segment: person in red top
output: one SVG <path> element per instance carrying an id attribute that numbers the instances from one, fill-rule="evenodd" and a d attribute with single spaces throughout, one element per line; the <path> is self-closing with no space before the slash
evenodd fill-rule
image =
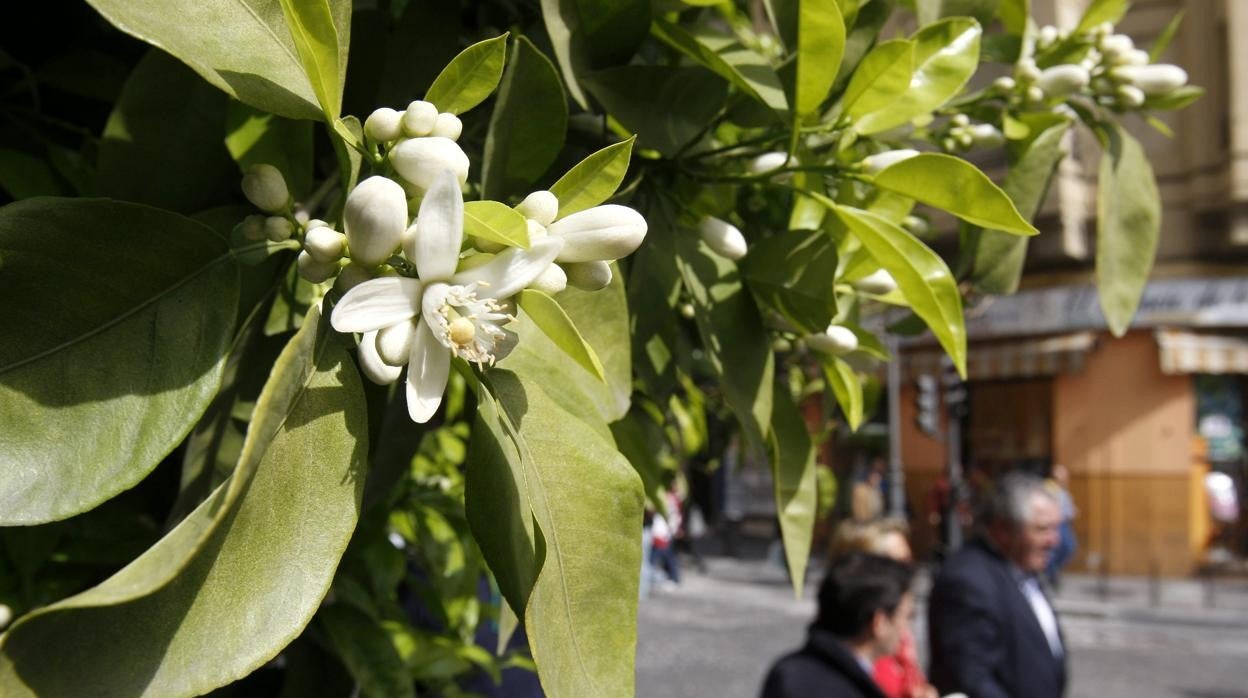
<path id="1" fill-rule="evenodd" d="M 830 560 L 852 552 L 864 552 L 887 557 L 910 564 L 913 556 L 906 536 L 907 527 L 905 522 L 897 519 L 883 519 L 868 523 L 845 521 L 839 526 L 830 551 Z M 928 682 L 919 665 L 913 633 L 907 631 L 901 636 L 896 650 L 891 654 L 878 657 L 873 664 L 873 679 L 887 698 L 938 698 L 939 694 Z"/>

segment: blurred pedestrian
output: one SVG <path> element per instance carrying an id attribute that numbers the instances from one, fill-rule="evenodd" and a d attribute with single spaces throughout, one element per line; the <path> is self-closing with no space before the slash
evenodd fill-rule
<path id="1" fill-rule="evenodd" d="M 1038 578 L 1059 538 L 1060 506 L 1054 495 L 1037 476 L 1016 473 L 1005 476 L 993 490 L 980 515 L 981 535 L 947 560 L 936 579 L 929 600 L 929 627 L 932 662 L 929 677 L 941 692 L 963 691 L 972 698 L 1056 698 L 1064 693 L 1066 682 L 1066 652 L 1057 615 Z"/>
<path id="2" fill-rule="evenodd" d="M 865 523 L 880 518 L 884 511 L 882 490 L 883 474 L 882 470 L 873 466 L 868 472 L 865 478 L 855 483 L 852 489 L 852 499 L 851 504 L 852 518 L 856 521 Z"/>
<path id="3" fill-rule="evenodd" d="M 1058 500 L 1061 519 L 1058 544 L 1050 558 L 1045 574 L 1051 586 L 1055 589 L 1060 585 L 1060 572 L 1074 556 L 1077 549 L 1077 542 L 1073 522 L 1078 512 L 1069 491 L 1069 470 L 1063 465 L 1057 464 L 1052 467 L 1049 485 Z"/>
<path id="4" fill-rule="evenodd" d="M 780 659 L 769 671 L 762 689 L 761 698 L 885 698 L 871 676 L 873 663 L 878 657 L 895 652 L 900 636 L 909 631 L 914 605 L 910 587 L 914 573 L 909 565 L 881 556 L 854 552 L 831 561 L 818 594 L 818 614 L 808 631 L 807 642 L 803 648 Z"/>
<path id="5" fill-rule="evenodd" d="M 853 521 L 844 521 L 838 527 L 829 552 L 829 559 L 835 559 L 854 552 L 864 552 L 883 556 L 908 564 L 912 563 L 912 551 L 907 537 L 908 525 L 903 519 L 888 518 L 863 525 Z M 907 629 L 900 638 L 895 652 L 878 657 L 873 664 L 873 678 L 886 698 L 936 698 L 937 692 L 928 682 L 919 665 L 913 633 Z"/>

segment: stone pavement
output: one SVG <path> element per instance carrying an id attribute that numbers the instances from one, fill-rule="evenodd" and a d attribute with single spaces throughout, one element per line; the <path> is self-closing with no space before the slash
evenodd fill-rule
<path id="1" fill-rule="evenodd" d="M 1146 579 L 1116 577 L 1105 580 L 1068 574 L 1056 599 L 1070 651 L 1072 680 L 1067 696 L 1099 698 L 1248 698 L 1248 580 L 1219 580 L 1211 588 L 1199 580 L 1167 580 L 1155 586 Z M 637 696 L 644 698 L 727 698 L 755 696 L 771 661 L 802 643 L 805 627 L 815 612 L 813 597 L 820 575 L 815 563 L 801 599 L 796 598 L 783 570 L 761 558 L 709 557 L 705 574 L 694 571 L 686 557 L 683 584 L 675 590 L 658 591 L 642 601 L 639 613 Z M 925 625 L 921 608 L 915 627 L 921 653 L 925 653 Z M 926 598 L 926 578 L 919 579 L 919 598 Z"/>

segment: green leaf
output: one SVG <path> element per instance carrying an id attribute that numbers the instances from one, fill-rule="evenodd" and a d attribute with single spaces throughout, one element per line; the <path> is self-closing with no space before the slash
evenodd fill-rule
<path id="1" fill-rule="evenodd" d="M 774 391 L 775 400 L 769 442 L 775 501 L 789 571 L 796 597 L 800 600 L 812 541 L 817 502 L 815 450 L 802 414 L 783 384 Z"/>
<path id="2" fill-rule="evenodd" d="M 977 20 L 982 25 L 988 24 L 997 13 L 1001 0 L 928 0 L 927 5 L 935 8 L 937 13 L 930 21 L 921 23 L 926 24 L 936 19 L 948 17 L 971 17 Z"/>
<path id="3" fill-rule="evenodd" d="M 661 18 L 655 18 L 651 31 L 658 39 L 730 82 L 747 95 L 775 111 L 784 112 L 789 108 L 779 78 L 763 57 L 747 48 L 734 38 L 720 36 L 706 32 L 695 34 Z"/>
<path id="4" fill-rule="evenodd" d="M 589 109 L 589 104 L 578 80 L 578 76 L 589 70 L 582 37 L 580 37 L 574 0 L 541 0 L 541 12 L 543 21 L 563 77 L 563 82 L 575 102 L 584 109 Z"/>
<path id="5" fill-rule="evenodd" d="M 764 5 L 769 19 L 784 47 L 791 53 L 796 52 L 798 41 L 798 30 L 799 0 L 764 0 Z"/>
<path id="6" fill-rule="evenodd" d="M 1074 33 L 1081 33 L 1092 29 L 1105 22 L 1117 24 L 1126 13 L 1129 7 L 1127 0 L 1092 0 L 1076 28 Z"/>
<path id="7" fill-rule="evenodd" d="M 478 201 L 466 202 L 464 206 L 464 233 L 478 238 L 513 247 L 528 249 L 530 245 L 526 220 L 523 215 L 514 209 L 496 201 L 484 200 Z"/>
<path id="8" fill-rule="evenodd" d="M 64 518 L 91 508 L 138 482 L 188 433 L 215 394 L 232 337 L 238 294 L 238 271 L 225 242 L 209 228 L 175 214 L 109 200 L 35 198 L 0 208 L 0 284 L 20 302 L 8 303 L 0 313 L 0 416 L 6 428 L 0 432 L 0 525 L 26 525 Z"/>
<path id="9" fill-rule="evenodd" d="M 907 302 L 917 315 L 923 319 L 954 362 L 960 375 L 965 375 L 967 340 L 960 293 L 954 278 L 944 261 L 933 251 L 902 228 L 873 213 L 846 206 L 840 206 L 825 197 L 816 197 L 828 206 L 853 233 L 881 266 L 893 276 Z"/>
<path id="10" fill-rule="evenodd" d="M 518 303 L 520 307 L 561 351 L 602 381 L 606 381 L 604 369 L 592 347 L 589 346 L 569 317 L 555 300 L 545 293 L 532 289 L 524 289 L 518 296 Z"/>
<path id="11" fill-rule="evenodd" d="M 664 468 L 660 459 L 661 450 L 667 442 L 663 429 L 643 408 L 635 407 L 622 418 L 611 423 L 611 432 L 620 451 L 629 461 L 640 477 L 647 497 L 657 510 L 663 506 L 662 496 Z"/>
<path id="12" fill-rule="evenodd" d="M 318 621 L 325 629 L 336 652 L 347 666 L 364 696 L 403 698 L 415 695 L 413 680 L 384 627 L 364 613 L 342 603 L 325 606 L 317 615 Z"/>
<path id="13" fill-rule="evenodd" d="M 823 366 L 826 379 L 850 429 L 856 431 L 863 421 L 864 409 L 863 386 L 854 369 L 844 360 L 838 357 L 825 357 Z"/>
<path id="14" fill-rule="evenodd" d="M 1122 127 L 1116 125 L 1099 130 L 1104 146 L 1099 177 L 1097 215 L 1096 279 L 1101 305 L 1110 330 L 1116 336 L 1122 336 L 1127 331 L 1148 280 L 1159 241 L 1161 218 L 1161 201 L 1152 168 L 1142 146 Z"/>
<path id="15" fill-rule="evenodd" d="M 479 104 L 496 89 L 503 74 L 506 56 L 506 45 L 509 32 L 499 36 L 473 44 L 457 55 L 439 74 L 426 94 L 425 99 L 435 105 L 440 111 L 458 114 L 468 111 Z"/>
<path id="16" fill-rule="evenodd" d="M 494 369 L 487 378 L 510 420 L 517 425 L 529 459 L 524 462 L 533 517 L 545 540 L 545 558 L 524 612 L 525 628 L 546 695 L 633 695 L 641 529 L 643 496 L 640 478 L 614 445 L 609 431 L 589 403 L 572 404 L 578 411 L 569 411 L 565 396 L 546 393 L 543 382 L 530 380 L 526 374 Z"/>
<path id="17" fill-rule="evenodd" d="M 1027 21 L 1030 16 L 1030 0 L 1001 0 L 998 10 L 998 15 L 1003 26 L 1009 34 L 1021 36 L 1026 30 Z"/>
<path id="18" fill-rule="evenodd" d="M 276 0 L 260 0 L 255 7 L 232 0 L 170 0 L 157 6 L 125 0 L 89 0 L 90 4 L 112 24 L 126 33 L 161 48 L 188 65 L 210 83 L 243 102 L 262 110 L 293 118 L 320 120 L 323 113 L 319 100 L 300 59 L 298 49 Z M 331 8 L 337 29 L 338 55 L 345 57 L 349 38 L 350 0 L 334 0 Z M 338 68 L 346 69 L 344 59 Z"/>
<path id="19" fill-rule="evenodd" d="M 140 61 L 131 74 L 105 127 L 99 153 L 97 181 L 100 195 L 141 203 L 185 213 L 191 213 L 222 202 L 238 191 L 240 178 L 221 140 L 228 99 L 184 66 L 158 50 L 151 50 Z"/>
<path id="20" fill-rule="evenodd" d="M 559 204 L 558 219 L 595 206 L 610 198 L 617 190 L 627 172 L 636 137 L 632 137 L 624 141 L 610 145 L 590 155 L 571 169 L 550 187 L 550 191 L 557 197 Z"/>
<path id="21" fill-rule="evenodd" d="M 1199 86 L 1185 85 L 1166 94 L 1148 97 L 1142 105 L 1144 109 L 1169 110 L 1175 110 L 1183 108 L 1194 102 L 1205 94 L 1205 89 Z"/>
<path id="22" fill-rule="evenodd" d="M 814 113 L 826 98 L 836 77 L 845 48 L 846 29 L 838 4 L 824 0 L 799 0 L 795 96 L 794 105 L 797 116 L 802 117 Z"/>
<path id="23" fill-rule="evenodd" d="M 588 108 L 589 104 L 578 81 L 592 71 L 628 63 L 649 32 L 651 17 L 650 0 L 541 0 L 541 7 L 543 20 L 569 93 L 581 107 Z"/>
<path id="24" fill-rule="evenodd" d="M 842 97 L 842 106 L 846 114 L 855 120 L 863 116 L 880 110 L 892 103 L 909 88 L 911 77 L 914 71 L 914 43 L 903 38 L 880 43 L 865 56 L 853 74 Z"/>
<path id="25" fill-rule="evenodd" d="M 242 170 L 256 164 L 269 164 L 281 171 L 293 195 L 297 198 L 311 194 L 313 175 L 313 126 L 312 122 L 291 120 L 263 112 L 237 102 L 232 102 L 227 106 L 225 144 L 230 154 Z"/>
<path id="26" fill-rule="evenodd" d="M 7 148 L 0 148 L 0 187 L 16 200 L 38 196 L 49 196 L 62 195 L 66 193 L 64 188 L 57 179 L 54 170 L 45 160 L 27 153 Z"/>
<path id="27" fill-rule="evenodd" d="M 674 156 L 690 141 L 701 134 L 720 111 L 727 96 L 728 83 L 722 78 L 699 67 L 672 68 L 667 66 L 629 65 L 598 72 L 584 78 L 585 86 L 612 117 L 616 118 L 625 128 L 637 134 L 640 146 L 654 149 L 668 156 Z"/>
<path id="28" fill-rule="evenodd" d="M 635 366 L 638 378 L 646 394 L 656 399 L 666 399 L 676 385 L 675 367 L 682 330 L 677 324 L 677 306 L 681 294 L 682 282 L 676 263 L 674 216 L 661 204 L 643 212 L 650 226 L 646 241 L 632 257 L 628 287 L 628 306 L 631 310 L 631 330 L 629 334 L 632 353 L 637 359 Z"/>
<path id="29" fill-rule="evenodd" d="M 808 332 L 822 332 L 836 313 L 836 301 L 833 282 L 837 266 L 836 249 L 827 235 L 820 231 L 788 231 L 754 242 L 743 262 L 743 277 L 758 300 L 775 309 L 798 327 Z"/>
<path id="30" fill-rule="evenodd" d="M 1008 144 L 1010 168 L 1002 188 L 1027 220 L 1033 219 L 1038 211 L 1064 153 L 1062 141 L 1072 125 L 1066 118 L 1053 121 L 1035 123 L 1029 130 L 1031 137 L 1024 141 L 1013 141 Z M 993 230 L 982 230 L 971 251 L 974 257 L 971 277 L 979 291 L 986 293 L 1008 294 L 1016 291 L 1021 278 L 1028 242 L 1026 237 Z"/>
<path id="31" fill-rule="evenodd" d="M 771 423 L 773 394 L 774 362 L 770 339 L 755 304 L 743 286 L 735 263 L 711 251 L 692 231 L 679 230 L 676 238 L 677 264 L 695 310 L 695 318 L 704 349 L 715 373 L 719 377 L 726 401 L 737 417 L 752 445 L 762 448 Z"/>
<path id="32" fill-rule="evenodd" d="M 1022 217 L 1009 197 L 975 166 L 964 160 L 950 155 L 935 153 L 923 153 L 887 167 L 876 175 L 873 183 L 880 188 L 897 193 L 946 211 L 971 223 L 1018 235 L 1034 235 L 1039 232 Z"/>
<path id="33" fill-rule="evenodd" d="M 888 106 L 863 117 L 856 122 L 854 128 L 858 133 L 866 135 L 878 133 L 902 125 L 939 107 L 959 93 L 978 67 L 979 51 L 982 29 L 975 20 L 967 18 L 949 18 L 925 26 L 912 37 L 915 44 L 914 70 L 908 89 Z"/>
<path id="34" fill-rule="evenodd" d="M 1158 62 L 1173 40 L 1182 23 L 1185 14 L 1185 10 L 1179 10 L 1171 19 L 1150 48 L 1149 51 L 1150 62 Z"/>
<path id="35" fill-rule="evenodd" d="M 9 630 L 0 646 L 0 691 L 7 696 L 81 696 L 83 676 L 89 675 L 93 696 L 194 696 L 232 682 L 266 663 L 301 632 L 323 599 L 357 521 L 367 443 L 367 420 L 359 378 L 342 345 L 342 340 L 313 312 L 279 359 L 259 401 L 242 458 L 231 479 L 152 548 L 108 580 L 87 591 L 27 615 Z M 85 673 L 63 671 L 70 664 Z"/>
<path id="36" fill-rule="evenodd" d="M 306 75 L 319 102 L 327 121 L 331 123 L 340 115 L 343 89 L 346 73 L 346 53 L 339 55 L 340 44 L 334 16 L 328 0 L 279 0 L 287 25 Z"/>
<path id="37" fill-rule="evenodd" d="M 550 166 L 563 146 L 568 116 L 567 105 L 555 66 L 525 37 L 520 35 L 503 78 L 485 142 L 482 181 L 485 198 L 500 199 L 510 194 L 526 193 Z"/>

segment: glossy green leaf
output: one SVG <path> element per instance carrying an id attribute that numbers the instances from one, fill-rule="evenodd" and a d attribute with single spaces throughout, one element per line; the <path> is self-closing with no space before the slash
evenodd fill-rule
<path id="1" fill-rule="evenodd" d="M 262 110 L 293 118 L 321 120 L 323 112 L 315 90 L 304 69 L 297 47 L 278 0 L 171 0 L 156 5 L 119 0 L 89 0 L 90 4 L 115 26 L 128 34 L 161 48 L 188 65 L 210 83 L 243 102 Z M 340 61 L 339 70 L 345 70 L 350 21 L 351 4 L 350 0 L 332 0 L 329 8 L 335 25 Z M 344 73 L 338 75 L 340 84 Z"/>
<path id="2" fill-rule="evenodd" d="M 679 231 L 676 243 L 678 267 L 695 310 L 695 318 L 707 357 L 721 384 L 726 401 L 737 417 L 752 445 L 762 448 L 771 423 L 774 370 L 774 358 L 769 337 L 755 303 L 742 284 L 739 272 L 734 262 L 714 253 L 691 231 Z"/>
<path id="3" fill-rule="evenodd" d="M 674 67 L 646 65 L 629 65 L 597 72 L 585 78 L 585 86 L 610 114 L 627 129 L 637 134 L 640 146 L 657 150 L 665 155 L 674 156 L 690 141 L 701 134 L 720 111 L 727 97 L 728 83 L 722 78 L 699 67 Z"/>
<path id="4" fill-rule="evenodd" d="M 1063 140 L 1072 125 L 1066 119 L 1039 122 L 1029 127 L 1030 137 L 1023 141 L 1012 141 L 1007 147 L 1011 166 L 1002 187 L 1025 219 L 1030 220 L 1037 214 L 1064 153 Z M 1016 291 L 1021 278 L 1028 242 L 1027 238 L 993 230 L 984 230 L 979 233 L 972 250 L 974 257 L 971 277 L 977 289 L 985 293 L 1007 294 Z"/>
<path id="5" fill-rule="evenodd" d="M 227 200 L 238 191 L 240 178 L 221 139 L 228 99 L 174 59 L 158 50 L 150 50 L 131 73 L 105 127 L 99 149 L 97 184 L 98 194 L 189 214 Z"/>
<path id="6" fill-rule="evenodd" d="M 324 627 L 337 654 L 347 666 L 364 696 L 403 698 L 415 695 L 413 680 L 384 627 L 364 613 L 345 604 L 337 603 L 325 607 L 317 615 L 318 623 Z"/>
<path id="7" fill-rule="evenodd" d="M 541 0 L 541 15 L 568 93 L 578 105 L 586 109 L 590 107 L 579 81 L 578 76 L 589 71 L 582 38 L 579 33 L 574 0 Z"/>
<path id="8" fill-rule="evenodd" d="M 855 351 L 885 362 L 891 361 L 891 355 L 886 347 L 877 335 L 852 322 L 846 321 L 838 321 L 842 326 L 852 331 L 858 340 L 858 347 Z"/>
<path id="9" fill-rule="evenodd" d="M 683 284 L 676 263 L 674 216 L 663 202 L 644 212 L 650 227 L 645 242 L 632 258 L 628 288 L 628 307 L 631 311 L 631 348 L 637 376 L 646 394 L 657 399 L 664 399 L 676 386 L 675 370 L 681 337 L 677 309 Z"/>
<path id="10" fill-rule="evenodd" d="M 544 537 L 545 558 L 524 613 L 525 629 L 546 695 L 633 695 L 641 529 L 643 494 L 639 476 L 617 450 L 609 432 L 589 402 L 567 403 L 567 394 L 553 395 L 524 374 L 494 369 L 488 380 L 510 420 L 516 424 L 530 460 L 525 461 L 533 516 Z"/>
<path id="11" fill-rule="evenodd" d="M 6 426 L 0 436 L 0 524 L 31 524 L 63 518 L 91 508 L 138 482 L 188 433 L 216 392 L 226 353 L 232 340 L 238 290 L 238 271 L 224 240 L 207 227 L 171 213 L 109 200 L 35 198 L 0 208 L 0 284 L 22 303 L 8 303 L 0 313 L 0 418 Z"/>
<path id="12" fill-rule="evenodd" d="M 972 17 L 984 25 L 990 22 L 996 14 L 1002 0 L 916 0 L 916 4 L 920 9 L 920 24 L 928 24 L 942 18 L 951 17 Z"/>
<path id="13" fill-rule="evenodd" d="M 346 73 L 346 52 L 339 56 L 338 30 L 335 26 L 335 18 L 328 0 L 279 0 L 286 24 L 307 77 L 327 119 L 330 123 L 340 115 L 343 89 Z"/>
<path id="14" fill-rule="evenodd" d="M 801 599 L 815 523 L 817 498 L 815 449 L 807 429 L 805 419 L 790 395 L 786 386 L 776 387 L 769 446 L 775 502 L 789 571 L 796 597 Z"/>
<path id="15" fill-rule="evenodd" d="M 263 112 L 237 102 L 232 102 L 227 106 L 225 144 L 231 156 L 242 170 L 257 164 L 270 164 L 282 172 L 293 195 L 297 198 L 311 194 L 313 174 L 313 126 L 312 122 L 291 120 Z"/>
<path id="16" fill-rule="evenodd" d="M 0 186 L 14 201 L 37 196 L 54 196 L 67 194 L 63 185 L 59 182 L 51 165 L 43 159 L 27 153 L 8 148 L 0 148 Z"/>
<path id="17" fill-rule="evenodd" d="M 734 38 L 720 36 L 706 32 L 695 34 L 661 18 L 656 18 L 652 26 L 652 33 L 663 42 L 730 82 L 743 92 L 767 107 L 780 112 L 787 111 L 788 105 L 779 77 L 767 63 L 766 59 L 747 48 Z"/>
<path id="18" fill-rule="evenodd" d="M 508 66 L 504 74 L 485 143 L 482 179 L 484 198 L 501 199 L 508 195 L 529 193 L 536 182 L 548 169 L 563 146 L 569 111 L 555 66 L 525 37 L 521 35 L 517 40 Z"/>
<path id="19" fill-rule="evenodd" d="M 788 231 L 754 242 L 743 262 L 742 274 L 750 289 L 759 301 L 779 312 L 796 326 L 808 332 L 822 332 L 836 312 L 836 302 L 833 281 L 837 267 L 836 249 L 827 235 L 820 231 Z"/>
<path id="20" fill-rule="evenodd" d="M 915 43 L 914 70 L 908 89 L 888 106 L 861 118 L 854 125 L 856 132 L 867 135 L 877 133 L 902 125 L 939 107 L 959 93 L 978 67 L 980 42 L 982 30 L 977 21 L 967 18 L 948 18 L 923 27 L 910 39 Z"/>
<path id="21" fill-rule="evenodd" d="M 894 277 L 904 298 L 916 314 L 923 319 L 951 358 L 961 375 L 965 375 L 967 341 L 961 298 L 955 279 L 945 263 L 937 254 L 902 228 L 873 213 L 846 206 L 840 206 L 825 197 L 819 197 L 851 231 L 882 267 Z"/>
<path id="22" fill-rule="evenodd" d="M 660 450 L 667 440 L 662 427 L 645 410 L 638 407 L 631 410 L 621 419 L 611 423 L 611 430 L 615 441 L 620 451 L 628 460 L 641 478 L 647 497 L 656 509 L 660 509 L 663 504 L 662 496 L 664 468 L 660 459 Z"/>
<path id="23" fill-rule="evenodd" d="M 975 166 L 960 158 L 940 153 L 924 153 L 889 166 L 875 176 L 873 183 L 879 188 L 894 192 L 946 211 L 970 223 L 1018 235 L 1034 235 L 1039 232 L 1022 217 L 1009 197 Z"/>
<path id="24" fill-rule="evenodd" d="M 790 54 L 796 52 L 797 46 L 799 4 L 800 0 L 764 0 L 764 7 L 778 38 Z"/>
<path id="25" fill-rule="evenodd" d="M 559 204 L 558 219 L 595 206 L 609 199 L 617 191 L 627 172 L 635 140 L 635 136 L 601 149 L 590 155 L 571 169 L 550 187 L 550 191 L 557 197 Z"/>
<path id="26" fill-rule="evenodd" d="M 508 32 L 500 36 L 475 43 L 462 51 L 441 71 L 426 94 L 425 99 L 435 105 L 440 111 L 458 114 L 468 111 L 486 99 L 498 86 L 504 70 Z"/>
<path id="27" fill-rule="evenodd" d="M 1185 14 L 1185 10 L 1180 10 L 1170 20 L 1149 49 L 1150 62 L 1158 62 L 1161 58 L 1173 40 L 1182 24 Z"/>
<path id="28" fill-rule="evenodd" d="M 593 349 L 584 339 L 567 314 L 553 298 L 543 292 L 532 289 L 524 289 L 518 295 L 518 305 L 561 351 L 600 380 L 606 381 L 604 368 Z"/>
<path id="29" fill-rule="evenodd" d="M 850 14 L 842 3 L 842 12 L 846 19 L 847 32 L 845 50 L 832 91 L 836 93 L 841 92 L 856 69 L 867 53 L 879 42 L 881 30 L 889 20 L 895 7 L 894 2 L 875 2 L 871 1 L 859 6 L 857 13 L 851 25 Z"/>
<path id="30" fill-rule="evenodd" d="M 898 39 L 880 43 L 864 57 L 851 78 L 842 97 L 842 105 L 845 114 L 855 119 L 880 110 L 892 103 L 909 88 L 911 78 L 914 71 L 914 43 L 908 40 Z"/>
<path id="31" fill-rule="evenodd" d="M 844 21 L 837 3 L 824 0 L 799 0 L 799 5 L 794 108 L 797 116 L 804 116 L 814 113 L 826 98 L 836 77 L 845 48 L 846 32 Z"/>
<path id="32" fill-rule="evenodd" d="M 572 0 L 576 15 L 576 31 L 584 48 L 588 64 L 592 70 L 628 63 L 649 34 L 651 19 L 651 0 Z"/>
<path id="33" fill-rule="evenodd" d="M 998 16 L 1003 26 L 1010 34 L 1021 35 L 1025 32 L 1027 21 L 1030 16 L 1030 0 L 1001 0 L 998 10 Z"/>
<path id="34" fill-rule="evenodd" d="M 838 357 L 825 357 L 823 366 L 825 378 L 851 430 L 856 431 L 863 421 L 864 413 L 864 400 L 862 383 L 854 369 L 844 360 Z"/>
<path id="35" fill-rule="evenodd" d="M 484 200 L 478 201 L 466 202 L 464 206 L 464 233 L 482 239 L 508 246 L 527 249 L 530 245 L 527 223 L 523 215 L 514 209 L 496 201 Z"/>
<path id="36" fill-rule="evenodd" d="M 1146 286 L 1158 245 L 1161 221 L 1161 201 L 1153 171 L 1147 156 L 1139 142 L 1119 125 L 1100 131 L 1104 146 L 1099 176 L 1097 215 L 1096 279 L 1101 306 L 1110 330 L 1116 336 L 1122 336 L 1127 330 Z"/>
<path id="37" fill-rule="evenodd" d="M 1075 30 L 1076 33 L 1088 31 L 1103 23 L 1108 22 L 1116 25 L 1126 13 L 1129 7 L 1127 0 L 1092 0 L 1088 6 Z"/>
<path id="38" fill-rule="evenodd" d="M 232 478 L 140 558 L 95 588 L 23 617 L 4 637 L 0 650 L 0 692 L 7 696 L 81 696 L 83 676 L 88 676 L 95 696 L 195 696 L 234 681 L 267 662 L 300 633 L 319 606 L 357 521 L 367 447 L 366 416 L 359 378 L 338 336 L 313 313 L 279 359 L 257 407 L 244 452 Z"/>
<path id="39" fill-rule="evenodd" d="M 1151 96 L 1147 98 L 1142 106 L 1146 109 L 1167 110 L 1175 110 L 1183 108 L 1194 102 L 1205 94 L 1205 89 L 1201 87 L 1192 85 L 1185 85 L 1163 95 Z"/>

